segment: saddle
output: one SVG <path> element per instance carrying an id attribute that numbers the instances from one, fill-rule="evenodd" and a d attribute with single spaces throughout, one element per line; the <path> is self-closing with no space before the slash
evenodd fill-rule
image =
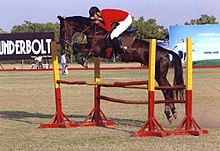
<path id="1" fill-rule="evenodd" d="M 127 30 L 122 33 L 118 38 L 119 42 L 121 43 L 122 47 L 131 47 L 131 46 L 135 40 L 138 29 L 139 28 L 135 28 L 133 29 Z M 108 33 L 107 35 L 106 33 L 106 37 L 105 40 L 106 44 L 108 47 L 106 51 L 104 56 L 107 58 L 111 58 L 113 54 L 112 45 L 112 39 L 110 38 L 110 34 L 112 33 Z"/>
<path id="2" fill-rule="evenodd" d="M 134 37 L 135 38 L 137 34 L 138 28 L 132 28 L 134 29 L 125 30 L 118 38 L 121 42 L 123 46 L 128 46 L 122 41 L 125 39 L 127 38 L 125 37 L 132 37 L 130 38 Z M 105 42 L 106 40 L 106 45 L 110 47 L 112 47 L 112 41 L 110 37 L 110 33 L 111 35 L 110 31 L 107 35 L 106 33 L 106 37 L 105 40 L 106 38 Z M 135 41 L 131 40 L 134 41 L 132 43 Z"/>
<path id="3" fill-rule="evenodd" d="M 127 36 L 131 36 L 130 37 L 136 36 L 138 29 L 139 28 L 134 28 L 132 29 L 126 30 L 122 33 L 122 37 L 123 35 Z"/>

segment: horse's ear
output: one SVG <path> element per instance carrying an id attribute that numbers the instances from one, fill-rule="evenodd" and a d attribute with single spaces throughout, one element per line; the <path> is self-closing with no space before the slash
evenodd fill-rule
<path id="1" fill-rule="evenodd" d="M 57 17 L 60 21 L 64 20 L 64 18 L 60 16 L 57 16 Z"/>

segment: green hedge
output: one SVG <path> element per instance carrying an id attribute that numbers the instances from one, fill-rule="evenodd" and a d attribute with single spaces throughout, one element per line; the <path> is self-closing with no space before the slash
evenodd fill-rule
<path id="1" fill-rule="evenodd" d="M 211 60 L 207 60 L 193 61 L 193 66 L 220 66 L 220 59 L 215 59 Z"/>

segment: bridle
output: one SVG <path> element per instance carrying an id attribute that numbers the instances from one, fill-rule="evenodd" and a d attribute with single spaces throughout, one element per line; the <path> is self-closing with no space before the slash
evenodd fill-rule
<path id="1" fill-rule="evenodd" d="M 97 34 L 96 31 L 96 27 L 97 27 L 96 25 L 92 35 L 87 35 L 88 38 L 92 38 L 91 47 L 88 52 L 87 57 L 86 55 L 85 60 L 87 60 L 91 55 L 94 49 L 94 44 L 97 38 L 104 38 L 95 34 Z M 62 39 L 60 37 L 59 41 L 61 42 L 62 40 L 64 43 L 63 49 L 66 50 L 69 50 L 67 49 L 66 48 L 66 46 L 65 48 L 66 44 L 67 44 L 70 49 L 71 46 L 75 46 L 72 40 L 72 38 L 68 38 Z M 70 32 L 71 34 L 72 32 L 71 37 L 73 37 L 74 33 L 78 32 L 78 28 L 74 26 L 70 26 L 69 24 L 65 24 L 64 27 L 65 31 L 67 28 Z M 90 28 L 94 25 L 95 25 L 94 21 L 92 24 L 88 26 L 80 32 L 78 33 L 81 35 L 82 35 Z"/>
<path id="2" fill-rule="evenodd" d="M 66 29 L 70 30 L 71 34 L 72 33 L 71 37 L 72 37 L 75 32 L 78 32 L 78 28 L 74 26 L 72 27 L 71 27 L 67 24 L 65 24 L 64 31 Z M 65 44 L 69 44 L 67 45 L 72 46 L 73 45 L 72 42 L 73 41 L 69 41 L 73 39 L 71 38 L 71 39 L 67 38 L 61 39 L 60 37 L 59 41 L 61 41 L 59 42 L 64 41 L 64 48 L 66 51 L 65 46 Z M 88 30 L 88 29 L 94 25 L 94 23 L 93 23 L 87 27 L 82 31 L 80 33 L 82 36 L 84 32 Z"/>

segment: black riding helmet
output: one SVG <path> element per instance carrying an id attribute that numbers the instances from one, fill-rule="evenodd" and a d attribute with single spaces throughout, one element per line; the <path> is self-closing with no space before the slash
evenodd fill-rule
<path id="1" fill-rule="evenodd" d="M 95 14 L 96 13 L 101 11 L 95 6 L 94 6 L 89 9 L 89 13 L 90 17 L 94 16 Z"/>

